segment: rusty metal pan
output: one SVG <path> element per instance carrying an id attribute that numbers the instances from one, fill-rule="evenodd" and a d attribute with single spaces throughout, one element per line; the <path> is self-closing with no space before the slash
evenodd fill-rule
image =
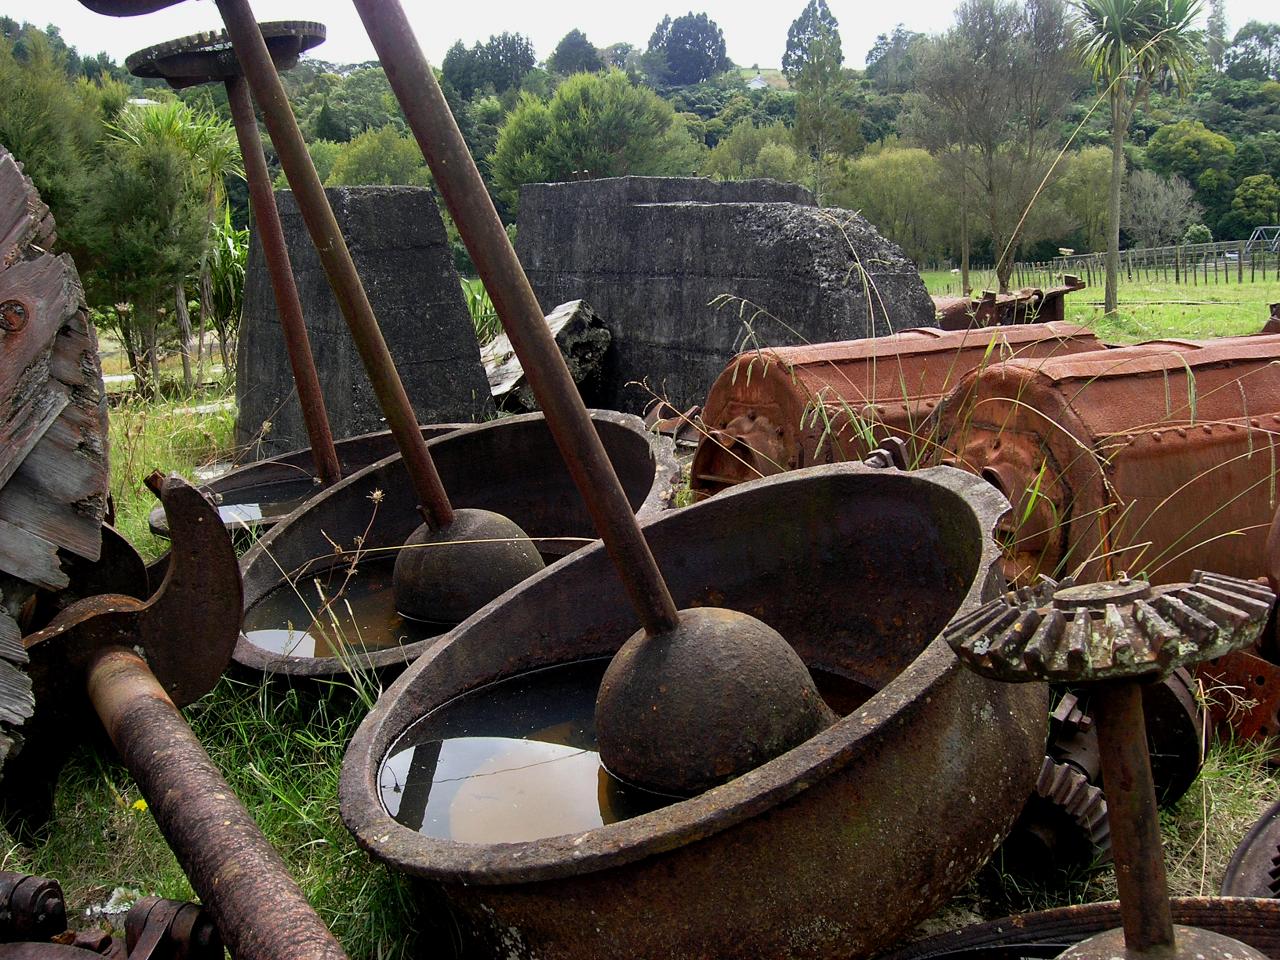
<path id="1" fill-rule="evenodd" d="M 601 544 L 593 545 L 530 578 L 429 647 L 386 692 L 357 733 L 345 757 L 340 800 L 345 823 L 375 858 L 421 879 L 447 899 L 465 937 L 495 948 L 506 941 L 520 957 L 863 956 L 890 941 L 951 894 L 988 857 L 1019 812 L 1041 762 L 1047 713 L 1046 689 L 992 684 L 964 671 L 936 634 L 955 612 L 969 609 L 1000 586 L 990 576 L 997 554 L 989 532 L 1007 504 L 981 481 L 952 470 L 901 471 L 833 464 L 744 484 L 706 502 L 651 518 L 642 527 L 680 607 L 712 604 L 750 612 L 780 631 L 808 664 L 843 671 L 878 691 L 860 707 L 805 744 L 721 787 L 661 810 L 594 830 L 522 843 L 466 844 L 430 839 L 390 818 L 377 789 L 380 763 L 404 730 L 434 707 L 488 682 L 548 666 L 612 655 L 637 624 Z"/>
<path id="2" fill-rule="evenodd" d="M 458 506 L 493 510 L 511 518 L 532 538 L 549 561 L 595 540 L 591 520 L 566 470 L 541 414 L 528 414 L 461 428 L 430 440 L 428 446 Z M 323 491 L 259 539 L 241 558 L 246 612 L 286 582 L 286 574 L 301 584 L 331 568 L 348 564 L 357 545 L 374 556 L 398 548 L 421 521 L 398 456 L 392 454 Z M 592 419 L 637 514 L 642 517 L 668 508 L 679 473 L 670 439 L 648 433 L 639 417 L 607 411 L 592 411 Z M 242 636 L 236 649 L 235 662 L 251 671 L 302 677 L 338 677 L 353 669 L 399 670 L 421 652 L 427 641 L 338 657 L 285 656 L 252 644 Z M 346 555 L 335 553 L 335 546 L 349 548 Z"/>

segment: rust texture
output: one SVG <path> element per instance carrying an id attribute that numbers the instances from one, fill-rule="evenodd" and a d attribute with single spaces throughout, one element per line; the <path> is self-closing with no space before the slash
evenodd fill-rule
<path id="1" fill-rule="evenodd" d="M 707 431 L 699 441 L 691 469 L 690 487 L 700 499 L 733 484 L 815 464 L 860 460 L 888 436 L 907 441 L 911 463 L 930 455 L 932 442 L 928 418 L 947 391 L 974 368 L 1013 358 L 1039 359 L 1100 348 L 1101 344 L 1087 329 L 1062 323 L 946 333 L 936 328 L 913 329 L 878 338 L 747 352 L 735 358 L 711 387 L 701 415 Z"/>
<path id="2" fill-rule="evenodd" d="M 1156 584 L 1186 580 L 1196 567 L 1252 578 L 1263 572 L 1266 531 L 1274 513 L 1275 440 L 1280 423 L 1280 336 L 1252 336 L 1200 342 L 1169 340 L 1045 360 L 1009 360 L 968 374 L 939 406 L 935 462 L 950 463 L 984 477 L 1009 498 L 1015 508 L 1000 532 L 1006 546 L 1006 575 L 1013 581 L 1030 584 L 1037 575 L 1073 575 L 1083 582 L 1133 572 Z"/>
<path id="3" fill-rule="evenodd" d="M 569 553 L 595 540 L 595 530 L 541 414 L 526 414 L 452 431 L 429 440 L 432 456 L 460 506 L 495 511 L 515 521 L 548 557 Z M 358 548 L 375 549 L 400 546 L 419 523 L 412 494 L 395 454 L 375 463 L 321 493 L 258 540 L 241 558 L 246 610 L 282 583 L 282 570 L 302 583 L 337 564 L 347 564 Z M 667 509 L 679 472 L 670 439 L 649 435 L 638 417 L 607 411 L 592 411 L 592 420 L 622 485 L 630 508 L 643 519 Z M 235 650 L 235 662 L 251 670 L 299 677 L 342 677 L 353 665 L 393 674 L 415 659 L 429 642 L 352 655 L 345 660 L 275 655 L 241 639 Z M 370 498 L 376 490 L 382 495 L 376 509 Z"/>
<path id="4" fill-rule="evenodd" d="M 1086 284 L 1076 276 L 1065 275 L 1063 285 L 1043 290 L 1036 288 L 1025 288 L 1006 295 L 986 290 L 976 300 L 971 297 L 933 297 L 940 328 L 947 330 L 965 330 L 975 327 L 1006 326 L 1037 322 L 1043 323 L 1064 321 L 1065 296 L 1069 293 L 1084 289 Z"/>
<path id="5" fill-rule="evenodd" d="M 637 524 L 634 515 L 560 351 L 545 322 L 544 315 L 436 79 L 415 38 L 399 0 L 353 0 L 417 142 L 503 326 L 598 533 L 608 548 L 643 626 L 652 635 L 677 626 L 677 608 Z M 218 0 L 225 13 L 229 5 L 244 0 Z"/>
<path id="6" fill-rule="evenodd" d="M 39 708 L 34 723 L 47 736 L 64 741 L 82 736 L 86 704 L 91 704 L 116 749 L 137 782 L 161 830 L 198 894 L 211 912 L 232 953 L 243 960 L 278 958 L 344 958 L 344 954 L 305 900 L 280 859 L 217 770 L 177 710 L 211 690 L 228 664 L 238 632 L 243 597 L 230 537 L 200 493 L 178 478 L 157 481 L 177 539 L 165 578 L 156 594 L 145 602 L 115 594 L 88 598 L 66 609 L 47 629 L 25 639 Z"/>
<path id="7" fill-rule="evenodd" d="M 1280 801 L 1275 801 L 1255 822 L 1237 847 L 1226 869 L 1220 892 L 1225 897 L 1255 897 L 1275 900 L 1280 897 Z"/>
<path id="8" fill-rule="evenodd" d="M 1052 958 L 1082 939 L 1115 927 L 1120 918 L 1119 904 L 1113 901 L 1085 904 L 1027 913 L 969 926 L 920 940 L 881 955 L 880 960 L 974 960 L 977 956 L 1032 957 Z M 1171 905 L 1175 924 L 1192 925 L 1240 940 L 1274 960 L 1280 960 L 1280 901 L 1235 897 L 1173 898 Z"/>
<path id="9" fill-rule="evenodd" d="M 1107 931 L 1069 949 L 1062 957 L 1076 960 L 1125 956 L 1196 957 L 1248 957 L 1254 954 L 1237 942 L 1200 929 L 1173 926 L 1143 705 L 1142 680 L 1253 644 L 1267 622 L 1275 596 L 1265 585 L 1196 571 L 1194 583 L 1153 591 L 1149 584 L 1127 578 L 1080 585 L 1045 582 L 1037 588 L 1007 593 L 948 626 L 944 636 L 965 665 L 983 675 L 1012 682 L 1056 679 L 1093 685 L 1090 705 L 1095 714 L 1123 931 Z"/>
<path id="10" fill-rule="evenodd" d="M 635 616 L 601 543 L 593 544 L 526 582 L 424 651 L 363 722 L 345 757 L 340 794 L 342 816 L 363 847 L 448 900 L 467 943 L 512 957 L 865 957 L 893 941 L 952 895 L 989 856 L 1015 819 L 1043 761 L 1048 702 L 1045 686 L 993 684 L 963 669 L 936 633 L 957 612 L 967 612 L 998 588 L 991 530 L 1006 504 L 977 479 L 952 470 L 896 471 L 849 464 L 770 478 L 644 522 L 643 530 L 682 607 L 713 605 L 750 612 L 784 634 L 807 665 L 843 673 L 879 692 L 802 746 L 722 786 L 657 812 L 581 834 L 513 844 L 455 844 L 428 838 L 388 818 L 378 790 L 377 772 L 392 743 L 429 709 L 486 682 L 546 666 L 612 655 L 635 630 Z"/>
<path id="11" fill-rule="evenodd" d="M 380 406 L 402 454 L 423 515 L 433 529 L 447 528 L 452 519 L 452 507 L 420 433 L 416 418 L 349 251 L 312 162 L 265 41 L 247 0 L 216 0 L 245 79 L 256 100 L 289 183 Z"/>
<path id="12" fill-rule="evenodd" d="M 208 910 L 194 903 L 152 897 L 141 898 L 130 908 L 125 921 L 126 942 L 131 960 L 223 960 L 224 946 Z"/>
<path id="13" fill-rule="evenodd" d="M 27 940 L 46 940 L 66 930 L 66 911 L 63 893 L 57 881 L 42 877 L 12 872 L 0 872 L 0 942 Z"/>

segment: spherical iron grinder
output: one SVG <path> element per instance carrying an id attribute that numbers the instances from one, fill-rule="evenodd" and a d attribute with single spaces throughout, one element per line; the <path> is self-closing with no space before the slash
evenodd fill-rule
<path id="1" fill-rule="evenodd" d="M 212 690 L 228 664 L 239 633 L 242 607 L 241 582 L 232 543 L 216 512 L 194 487 L 175 477 L 164 480 L 152 476 L 165 507 L 175 544 L 165 580 L 147 602 L 117 594 L 91 597 L 68 607 L 44 630 L 24 638 L 38 708 L 31 725 L 64 741 L 83 736 L 95 712 L 136 782 L 190 882 L 211 913 L 232 955 L 244 960 L 345 960 L 345 954 L 305 899 L 282 862 L 177 711 Z"/>
<path id="2" fill-rule="evenodd" d="M 776 631 L 744 613 L 710 608 L 678 611 L 623 492 L 471 156 L 398 0 L 353 0 L 394 91 L 526 374 L 562 455 L 643 625 L 618 653 L 605 676 L 596 706 L 596 731 L 603 762 L 613 773 L 642 786 L 677 794 L 692 794 L 737 776 L 810 738 L 834 719 L 797 654 Z M 246 0 L 217 0 L 224 13 Z"/>
<path id="3" fill-rule="evenodd" d="M 1192 583 L 1158 588 L 1129 578 L 1079 586 L 1047 580 L 1039 586 L 1005 594 L 952 624 L 944 634 L 961 661 L 984 677 L 1011 682 L 1044 680 L 1096 684 L 1091 700 L 1095 711 L 1123 927 L 1096 935 L 1061 953 L 1061 960 L 1112 960 L 1119 957 L 1200 960 L 1258 960 L 1264 955 L 1237 940 L 1197 927 L 1173 925 L 1142 704 L 1142 683 L 1163 677 L 1177 667 L 1217 657 L 1253 643 L 1267 622 L 1275 594 L 1258 583 L 1196 571 Z"/>
<path id="4" fill-rule="evenodd" d="M 393 582 L 398 610 L 413 619 L 450 623 L 461 621 L 502 592 L 541 569 L 544 563 L 526 534 L 509 519 L 487 511 L 454 510 L 420 432 L 415 415 L 287 99 L 267 43 L 247 0 L 217 0 L 237 62 L 260 108 L 283 169 L 383 413 L 398 446 L 425 522 L 410 538 L 396 563 Z M 133 16 L 169 6 L 180 0 L 81 0 L 89 9 L 115 16 Z"/>

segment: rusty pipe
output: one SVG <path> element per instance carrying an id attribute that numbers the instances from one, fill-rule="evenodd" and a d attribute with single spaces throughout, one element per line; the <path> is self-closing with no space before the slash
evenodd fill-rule
<path id="1" fill-rule="evenodd" d="M 280 323 L 310 444 L 311 454 L 317 474 L 326 485 L 336 483 L 342 475 L 307 332 L 297 289 L 248 88 L 243 78 L 236 75 L 224 81 L 232 117 L 243 159 L 253 212 L 279 316 Z"/>
<path id="2" fill-rule="evenodd" d="M 1174 946 L 1174 932 L 1155 792 L 1150 763 L 1140 684 L 1134 680 L 1100 684 L 1092 699 L 1096 714 L 1103 782 L 1111 833 L 1111 842 L 1126 946 L 1131 955 Z"/>
<path id="3" fill-rule="evenodd" d="M 563 458 L 647 633 L 656 634 L 673 628 L 677 622 L 677 609 L 559 350 L 544 321 L 543 314 L 432 71 L 420 49 L 398 0 L 353 0 L 440 191 L 515 350 Z"/>
<path id="4" fill-rule="evenodd" d="M 389 427 L 402 454 L 423 517 L 432 529 L 446 528 L 453 520 L 453 511 L 446 492 L 422 438 L 416 418 L 354 264 L 323 189 L 248 0 L 217 0 L 232 46 L 263 117 L 297 203 Z"/>
<path id="5" fill-rule="evenodd" d="M 307 902 L 278 855 L 219 772 L 145 662 L 135 651 L 119 646 L 108 646 L 95 653 L 87 674 L 87 692 L 110 739 L 139 786 L 161 830 L 202 902 L 212 913 L 232 955 L 241 960 L 346 960 L 346 954 Z"/>

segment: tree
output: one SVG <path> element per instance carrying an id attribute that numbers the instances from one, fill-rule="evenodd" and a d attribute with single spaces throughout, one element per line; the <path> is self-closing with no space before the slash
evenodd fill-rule
<path id="1" fill-rule="evenodd" d="M 838 37 L 824 30 L 809 42 L 807 61 L 797 76 L 794 85 L 797 92 L 795 132 L 796 143 L 812 162 L 814 192 L 820 206 L 825 202 L 828 173 L 841 158 L 851 156 L 862 147 L 859 118 L 852 108 L 853 89 L 851 81 L 840 65 L 841 57 Z"/>
<path id="2" fill-rule="evenodd" d="M 834 44 L 834 53 L 838 63 L 844 62 L 840 45 L 837 21 L 824 0 L 810 0 L 788 30 L 786 47 L 781 62 L 781 70 L 788 80 L 793 81 L 810 60 L 810 48 L 814 41 L 825 34 L 828 42 Z"/>
<path id="3" fill-rule="evenodd" d="M 747 179 L 762 177 L 798 183 L 809 180 L 808 164 L 794 148 L 794 139 L 790 130 L 780 123 L 757 126 L 745 120 L 735 125 L 711 150 L 699 171 L 701 175 L 720 180 Z"/>
<path id="4" fill-rule="evenodd" d="M 389 124 L 381 128 L 364 132 L 343 146 L 334 161 L 329 175 L 324 182 L 326 186 L 354 185 L 405 185 L 426 186 L 431 183 L 431 177 L 416 142 L 393 125 Z"/>
<path id="5" fill-rule="evenodd" d="M 1185 120 L 1159 128 L 1151 138 L 1147 147 L 1146 158 L 1158 171 L 1167 174 L 1177 174 L 1194 184 L 1206 170 L 1213 169 L 1224 171 L 1228 170 L 1236 153 L 1236 146 L 1231 140 L 1206 128 L 1202 122 Z"/>
<path id="6" fill-rule="evenodd" d="M 1205 39 L 1206 53 L 1214 69 L 1221 70 L 1227 45 L 1226 40 L 1226 27 L 1225 0 L 1210 0 L 1210 12 L 1208 18 Z"/>
<path id="7" fill-rule="evenodd" d="M 916 66 L 916 54 L 919 44 L 926 39 L 924 34 L 907 30 L 899 23 L 890 34 L 880 34 L 866 56 L 866 77 L 873 82 L 878 90 L 888 93 L 902 93 L 910 90 L 914 85 L 914 77 Z"/>
<path id="8" fill-rule="evenodd" d="M 1108 215 L 1107 193 L 1098 188 L 1109 175 L 1111 158 L 1109 149 L 1103 146 L 1092 146 L 1066 156 L 1064 169 L 1053 190 L 1063 207 L 1071 213 L 1081 234 L 1082 249 L 1095 250 L 1105 246 Z"/>
<path id="9" fill-rule="evenodd" d="M 504 32 L 489 38 L 484 47 L 483 71 L 485 79 L 492 84 L 496 92 L 500 94 L 510 89 L 519 89 L 522 79 L 537 65 L 532 40 L 518 33 Z"/>
<path id="10" fill-rule="evenodd" d="M 445 83 L 451 86 L 465 100 L 470 100 L 484 83 L 485 79 L 481 53 L 482 49 L 478 43 L 469 50 L 459 39 L 448 49 L 441 63 L 442 76 Z"/>
<path id="11" fill-rule="evenodd" d="M 599 72 L 605 66 L 600 54 L 581 30 L 573 29 L 561 39 L 547 63 L 548 68 L 557 73 L 567 75 L 579 72 Z"/>
<path id="12" fill-rule="evenodd" d="M 1237 215 L 1243 227 L 1250 230 L 1257 226 L 1280 224 L 1280 186 L 1268 173 L 1247 177 L 1237 188 L 1231 204 L 1232 212 Z"/>
<path id="13" fill-rule="evenodd" d="M 1249 21 L 1236 34 L 1224 57 L 1227 76 L 1237 80 L 1280 80 L 1280 24 Z"/>
<path id="14" fill-rule="evenodd" d="M 1175 243 L 1191 225 L 1200 221 L 1203 211 L 1194 199 L 1191 186 L 1180 176 L 1165 178 L 1154 172 L 1145 170 L 1136 170 L 1131 173 L 1126 194 L 1122 226 L 1139 245 L 1149 247 Z"/>
<path id="15" fill-rule="evenodd" d="M 502 127 L 490 163 L 498 198 L 510 209 L 514 209 L 523 183 L 565 180 L 574 176 L 605 177 L 609 176 L 691 174 L 697 165 L 697 148 L 670 106 L 647 88 L 633 86 L 619 70 L 598 74 L 576 74 L 564 80 L 549 102 L 525 93 Z"/>
<path id="16" fill-rule="evenodd" d="M 922 96 L 911 125 L 936 151 L 953 149 L 964 166 L 958 189 L 977 188 L 972 207 L 982 216 L 993 247 L 1000 290 L 1007 291 L 1017 251 L 1030 223 L 1041 215 L 1033 209 L 1056 174 L 1065 113 L 1079 84 L 1079 69 L 1072 52 L 1070 27 L 1061 0 L 965 0 L 957 10 L 955 26 L 943 37 L 922 49 L 918 83 Z M 961 200 L 962 213 L 970 204 Z"/>
<path id="17" fill-rule="evenodd" d="M 606 67 L 625 69 L 629 67 L 633 58 L 639 55 L 639 50 L 633 44 L 626 42 L 618 42 L 609 45 L 600 53 Z"/>
<path id="18" fill-rule="evenodd" d="M 1118 301 L 1119 236 L 1121 216 L 1121 188 L 1124 169 L 1124 147 L 1135 109 L 1146 99 L 1154 82 L 1160 78 L 1181 94 L 1188 90 L 1202 45 L 1201 35 L 1193 25 L 1200 11 L 1200 0 L 1075 0 L 1082 60 L 1105 91 L 1110 107 L 1112 143 L 1112 167 L 1110 181 L 1110 212 L 1104 301 L 1107 314 L 1114 314 Z"/>
<path id="19" fill-rule="evenodd" d="M 85 280 L 97 303 L 128 303 L 133 307 L 122 312 L 131 325 L 125 334 L 139 337 L 126 348 L 137 363 L 133 371 L 140 393 L 151 395 L 159 383 L 158 336 L 171 292 L 197 265 L 208 241 L 210 228 L 203 196 L 191 174 L 190 160 L 179 143 L 165 138 L 130 139 L 117 135 L 105 145 L 102 163 L 95 174 L 98 188 L 88 194 L 82 213 L 83 237 L 91 256 Z"/>
<path id="20" fill-rule="evenodd" d="M 722 30 L 704 13 L 695 14 L 691 12 L 674 20 L 667 16 L 656 27 L 649 41 L 648 52 L 661 54 L 665 59 L 665 66 L 673 83 L 683 85 L 698 83 L 726 70 L 729 66 Z"/>

